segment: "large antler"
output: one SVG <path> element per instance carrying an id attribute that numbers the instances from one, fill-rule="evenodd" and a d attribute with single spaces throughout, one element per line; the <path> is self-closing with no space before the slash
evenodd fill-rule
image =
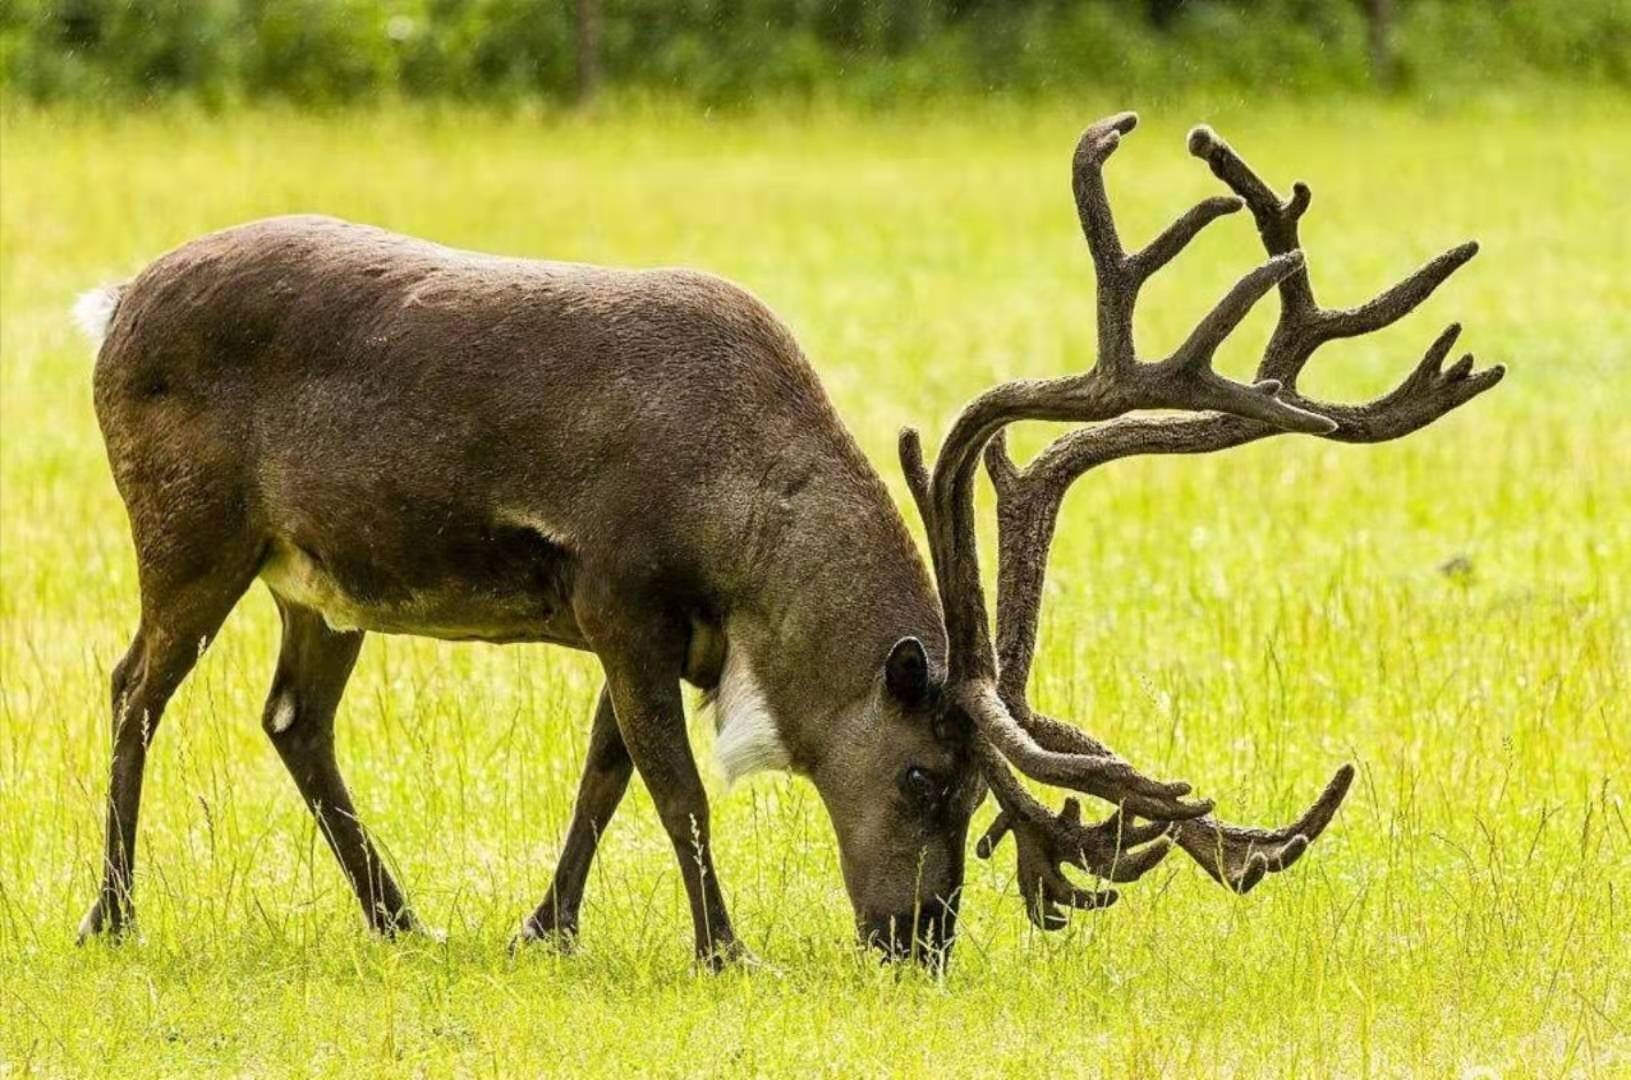
<path id="1" fill-rule="evenodd" d="M 1441 370 L 1459 329 L 1451 326 L 1397 390 L 1364 406 L 1317 403 L 1296 392 L 1296 381 L 1311 354 L 1326 341 L 1378 330 L 1410 312 L 1477 250 L 1471 243 L 1444 254 L 1368 304 L 1341 312 L 1318 307 L 1298 247 L 1298 221 L 1309 205 L 1310 190 L 1299 182 L 1284 202 L 1206 127 L 1193 131 L 1188 144 L 1237 195 L 1201 202 L 1142 251 L 1128 256 L 1120 248 L 1102 182 L 1102 164 L 1136 120 L 1127 113 L 1089 127 L 1077 149 L 1072 178 L 1078 209 L 1099 278 L 1099 360 L 1085 377 L 999 386 L 969 404 L 953 426 L 929 477 L 915 432 L 902 433 L 901 458 L 929 535 L 950 641 L 948 690 L 982 735 L 979 761 L 1002 811 L 978 848 L 987 857 L 1010 828 L 1019 844 L 1021 881 L 1033 920 L 1046 927 L 1063 922 L 1056 904 L 1097 908 L 1115 895 L 1076 888 L 1059 871 L 1067 863 L 1119 882 L 1136 878 L 1166 855 L 1170 834 L 1218 881 L 1241 893 L 1295 861 L 1331 820 L 1353 779 L 1351 766 L 1341 768 L 1318 801 L 1296 823 L 1273 832 L 1230 825 L 1210 817 L 1211 802 L 1184 802 L 1189 785 L 1151 780 L 1078 729 L 1032 712 L 1026 698 L 1047 560 L 1061 502 L 1075 480 L 1100 463 L 1137 453 L 1206 453 L 1291 429 L 1354 442 L 1384 441 L 1421 428 L 1499 381 L 1500 367 L 1473 375 L 1471 357 Z M 1249 206 L 1271 260 L 1239 282 L 1171 359 L 1150 365 L 1134 360 L 1130 318 L 1139 286 L 1213 218 Z M 1281 314 L 1252 386 L 1232 383 L 1210 370 L 1210 355 L 1271 283 L 1279 286 Z M 982 450 L 999 499 L 998 648 L 991 648 L 973 527 L 972 460 Z M 1008 422 L 1032 418 L 1112 421 L 1072 432 L 1054 442 L 1023 472 L 1009 460 L 999 433 Z M 1054 816 L 1018 783 L 1007 761 L 1035 780 L 1103 797 L 1121 808 L 1100 826 L 1084 827 L 1075 799 Z M 1145 406 L 1220 411 L 1204 415 L 1162 419 L 1115 417 Z M 1084 408 L 1081 384 L 1096 381 L 1117 391 L 1099 394 L 1102 410 Z"/>

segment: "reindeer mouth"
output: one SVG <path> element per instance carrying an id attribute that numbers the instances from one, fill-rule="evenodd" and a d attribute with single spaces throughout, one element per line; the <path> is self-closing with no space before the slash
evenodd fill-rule
<path id="1" fill-rule="evenodd" d="M 863 944 L 880 952 L 886 962 L 914 962 L 939 970 L 948 962 L 954 941 L 958 914 L 958 901 L 955 896 L 949 901 L 936 899 L 915 910 L 898 914 L 865 916 L 858 922 L 858 932 Z"/>

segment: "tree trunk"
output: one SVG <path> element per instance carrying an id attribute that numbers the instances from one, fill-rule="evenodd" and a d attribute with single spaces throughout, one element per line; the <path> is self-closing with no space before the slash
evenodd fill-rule
<path id="1" fill-rule="evenodd" d="M 1372 77 L 1377 85 L 1388 89 L 1394 85 L 1396 74 L 1392 42 L 1393 0 L 1363 0 L 1363 6 L 1368 23 L 1368 40 Z"/>
<path id="2" fill-rule="evenodd" d="M 1166 30 L 1176 18 L 1185 0 L 1149 0 L 1148 9 L 1148 19 L 1152 25 L 1161 30 Z"/>
<path id="3" fill-rule="evenodd" d="M 598 0 L 576 0 L 576 46 L 577 96 L 579 104 L 587 104 L 596 96 L 600 81 L 600 29 Z"/>

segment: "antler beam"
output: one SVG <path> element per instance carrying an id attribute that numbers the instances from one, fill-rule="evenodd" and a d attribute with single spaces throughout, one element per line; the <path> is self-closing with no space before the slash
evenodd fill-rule
<path id="1" fill-rule="evenodd" d="M 1073 483 L 1091 469 L 1116 459 L 1141 454 L 1207 453 L 1278 434 L 1285 429 L 1241 416 L 1207 415 L 1177 418 L 1126 418 L 1069 433 L 1053 442 L 1022 472 L 1011 461 L 1000 433 L 985 448 L 985 463 L 997 493 L 999 538 L 998 627 L 999 692 L 1012 709 L 1024 701 L 1033 659 L 1048 557 L 1061 503 Z M 1447 251 L 1371 301 L 1350 310 L 1327 310 L 1318 305 L 1306 265 L 1279 281 L 1280 315 L 1255 377 L 1281 383 L 1281 397 L 1306 410 L 1332 417 L 1339 425 L 1324 437 L 1354 443 L 1387 441 L 1416 431 L 1498 383 L 1505 372 L 1499 365 L 1475 374 L 1470 354 L 1446 370 L 1443 365 L 1460 332 L 1453 324 L 1428 348 L 1423 359 L 1390 394 L 1357 406 L 1314 401 L 1296 392 L 1296 383 L 1312 354 L 1325 342 L 1377 330 L 1403 318 L 1478 251 L 1472 242 Z M 1219 882 L 1244 894 L 1266 874 L 1290 866 L 1329 822 L 1345 796 L 1354 773 L 1344 765 L 1303 818 L 1283 829 L 1270 831 L 1231 825 L 1207 815 L 1175 826 L 1176 841 Z M 1191 133 L 1188 145 L 1250 208 L 1265 248 L 1272 256 L 1298 249 L 1300 219 L 1311 205 L 1311 190 L 1299 181 L 1284 202 L 1217 134 L 1202 126 Z M 1061 751 L 1075 744 L 1064 725 L 1049 721 L 1033 730 L 1039 742 Z"/>
<path id="2" fill-rule="evenodd" d="M 1212 817 L 1210 801 L 1185 801 L 1190 785 L 1152 780 L 1081 730 L 1033 712 L 1026 698 L 1048 558 L 1062 500 L 1075 480 L 1100 464 L 1134 454 L 1211 452 L 1290 430 L 1351 442 L 1380 442 L 1413 432 L 1495 385 L 1504 373 L 1499 366 L 1474 374 L 1471 356 L 1443 368 L 1459 331 L 1455 325 L 1439 336 L 1412 373 L 1392 393 L 1364 405 L 1317 402 L 1298 393 L 1296 383 L 1312 353 L 1329 340 L 1371 332 L 1407 315 L 1477 251 L 1472 243 L 1450 250 L 1368 303 L 1342 311 L 1319 307 L 1299 247 L 1298 222 L 1311 203 L 1311 191 L 1299 182 L 1284 201 L 1208 128 L 1194 129 L 1188 145 L 1235 192 L 1194 206 L 1143 249 L 1129 255 L 1121 246 L 1103 183 L 1103 165 L 1137 118 L 1122 113 L 1091 126 L 1077 145 L 1072 189 L 1098 280 L 1098 358 L 1083 376 L 1004 383 L 975 399 L 956 420 L 929 472 L 915 431 L 902 432 L 900 457 L 927 531 L 948 631 L 948 693 L 976 725 L 981 767 L 1002 811 L 977 850 L 987 857 L 1009 830 L 1016 834 L 1022 887 L 1033 922 L 1048 928 L 1062 923 L 1061 905 L 1092 909 L 1113 902 L 1115 893 L 1077 888 L 1061 871 L 1068 864 L 1114 881 L 1131 881 L 1159 862 L 1176 842 L 1220 882 L 1240 893 L 1296 861 L 1332 819 L 1350 786 L 1354 770 L 1345 765 L 1301 819 L 1276 831 L 1232 825 Z M 1244 206 L 1250 209 L 1270 259 L 1237 282 L 1172 355 L 1159 362 L 1140 362 L 1133 343 L 1132 315 L 1140 287 L 1211 222 Z M 1271 287 L 1279 288 L 1280 314 L 1252 385 L 1228 381 L 1210 366 L 1217 347 Z M 979 572 L 972 499 L 974 462 L 982 453 L 997 493 L 999 534 L 997 645 L 993 648 Z M 1001 434 L 1006 424 L 1031 419 L 1101 423 L 1058 438 L 1022 471 L 1009 459 Z M 1055 816 L 1020 784 L 1009 763 L 1031 779 L 1117 802 L 1118 811 L 1098 826 L 1083 826 L 1076 799 Z M 1201 415 L 1152 419 L 1124 414 L 1147 408 L 1184 409 Z"/>

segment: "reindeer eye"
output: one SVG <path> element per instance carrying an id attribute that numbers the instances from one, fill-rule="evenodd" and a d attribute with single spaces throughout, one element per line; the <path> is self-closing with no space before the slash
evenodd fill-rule
<path id="1" fill-rule="evenodd" d="M 902 793 L 912 802 L 921 808 L 932 809 L 938 802 L 942 793 L 942 784 L 930 773 L 921 767 L 909 766 L 902 773 L 899 783 Z"/>

